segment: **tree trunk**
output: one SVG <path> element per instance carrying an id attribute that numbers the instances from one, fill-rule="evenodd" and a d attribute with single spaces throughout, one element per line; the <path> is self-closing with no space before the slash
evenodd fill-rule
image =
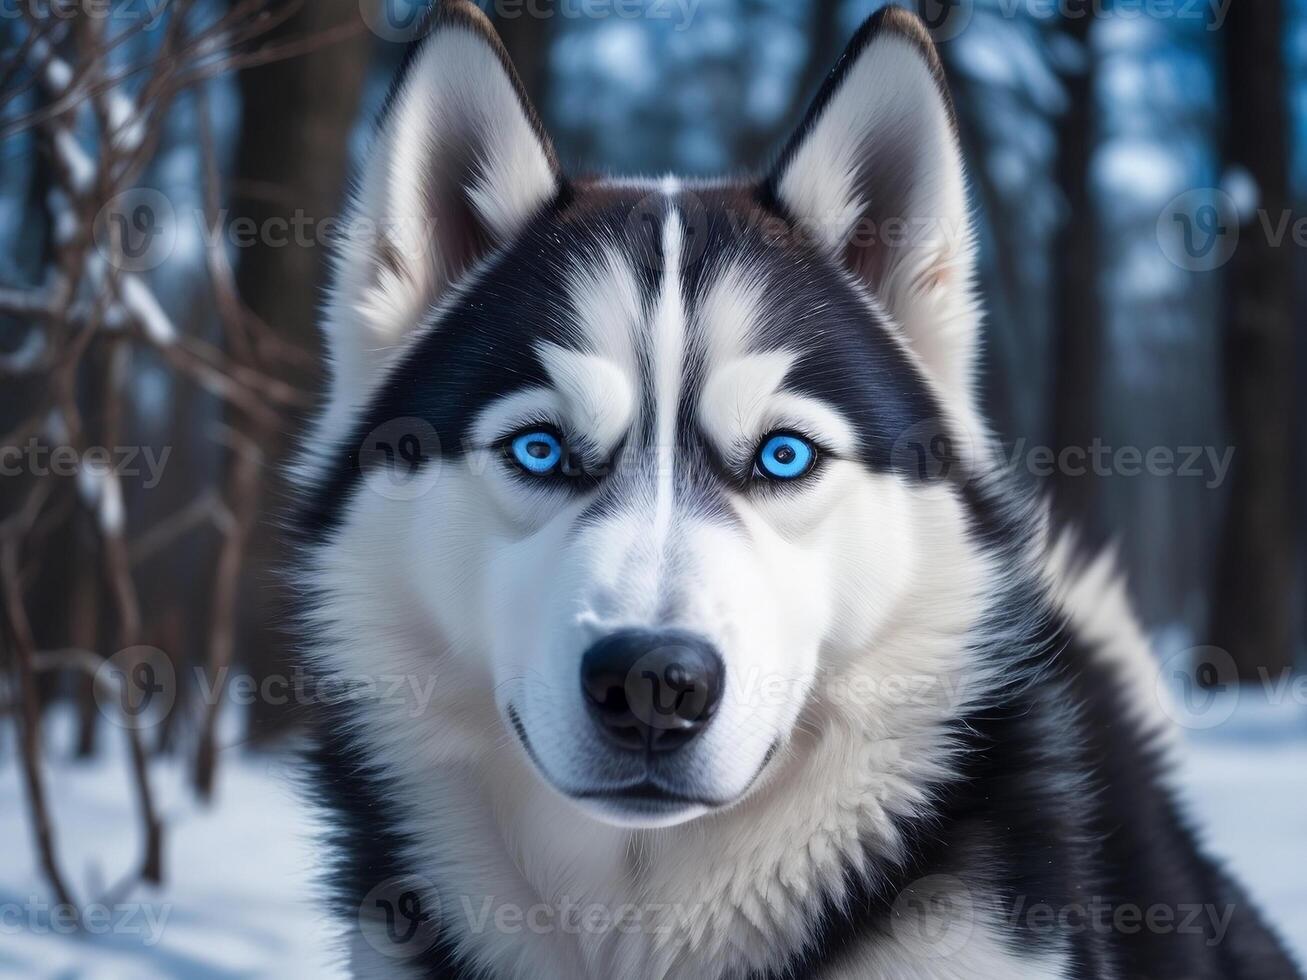
<path id="1" fill-rule="evenodd" d="M 1242 215 L 1241 233 L 1228 268 L 1227 320 L 1224 337 L 1227 409 L 1234 454 L 1228 505 L 1213 586 L 1210 642 L 1231 654 L 1240 680 L 1259 680 L 1265 670 L 1275 675 L 1292 664 L 1294 527 L 1292 480 L 1294 451 L 1293 342 L 1291 299 L 1292 250 L 1284 242 L 1273 246 L 1256 214 Z M 1226 163 L 1248 173 L 1260 193 L 1259 208 L 1274 226 L 1288 206 L 1288 113 L 1282 50 L 1285 19 L 1281 0 L 1232 4 L 1224 28 L 1226 85 L 1228 93 Z"/>
<path id="2" fill-rule="evenodd" d="M 735 153 L 737 164 L 743 169 L 757 171 L 769 164 L 770 155 L 780 152 L 782 142 L 799 124 L 827 74 L 832 70 L 848 39 L 844 34 L 839 0 L 813 0 L 810 4 L 810 21 L 807 35 L 809 42 L 804 64 L 793 88 L 788 106 L 770 127 L 742 127 L 736 142 Z M 749 5 L 748 13 L 753 19 L 773 16 L 765 4 L 755 2 Z"/>
<path id="3" fill-rule="evenodd" d="M 1057 452 L 1068 447 L 1088 448 L 1102 427 L 1101 394 L 1103 347 L 1103 312 L 1099 303 L 1097 226 L 1089 172 L 1095 141 L 1093 94 L 1093 54 L 1089 41 L 1091 17 L 1068 17 L 1064 31 L 1082 52 L 1080 70 L 1063 76 L 1068 103 L 1059 123 L 1056 179 L 1066 210 L 1054 246 L 1054 327 L 1056 331 L 1052 416 L 1052 435 Z M 1084 548 L 1096 550 L 1105 543 L 1106 534 L 1096 479 L 1090 472 L 1068 473 L 1062 467 L 1054 471 L 1051 483 L 1053 508 L 1060 524 L 1075 529 Z"/>
<path id="4" fill-rule="evenodd" d="M 232 220 L 252 219 L 258 232 L 239 255 L 237 274 L 239 294 L 254 313 L 272 326 L 281 339 L 312 354 L 319 349 L 315 323 L 327 266 L 329 225 L 323 225 L 340 209 L 348 163 L 349 139 L 376 37 L 365 29 L 299 55 L 245 71 L 240 78 L 243 109 Z M 270 626 L 280 610 L 265 597 L 276 593 L 274 574 L 261 571 L 244 577 L 242 609 L 252 610 L 253 622 L 244 623 L 238 648 L 245 665 L 257 680 L 290 672 L 289 655 Z M 312 0 L 272 33 L 260 39 L 261 44 L 308 38 L 359 20 L 359 0 Z M 288 720 L 286 711 L 256 701 L 249 723 L 255 736 L 277 730 Z M 267 534 L 255 534 L 256 550 L 246 567 L 260 571 L 277 567 L 282 554 Z M 291 433 L 264 432 L 262 450 L 270 468 L 279 461 Z M 285 493 L 266 491 L 264 513 L 278 514 Z M 227 469 L 239 464 L 229 456 Z"/>
<path id="5" fill-rule="evenodd" d="M 537 0 L 518 9 L 512 5 L 493 6 L 498 12 L 493 23 L 530 99 L 547 127 L 550 116 L 550 52 L 556 32 L 557 10 L 553 0 Z"/>

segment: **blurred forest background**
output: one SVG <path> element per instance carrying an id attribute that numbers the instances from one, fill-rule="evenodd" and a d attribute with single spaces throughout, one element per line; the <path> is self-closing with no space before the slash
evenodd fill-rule
<path id="1" fill-rule="evenodd" d="M 201 796 L 213 790 L 221 698 L 233 670 L 261 678 L 290 670 L 277 596 L 275 515 L 288 497 L 280 468 L 321 382 L 315 323 L 336 210 L 412 29 L 408 0 L 0 0 L 0 448 L 0 571 L 5 708 L 19 724 L 0 728 L 0 751 L 22 754 L 47 874 L 60 881 L 42 802 L 39 722 L 52 702 L 77 705 L 77 754 L 99 752 L 106 661 L 127 678 L 174 678 L 160 724 L 127 727 L 147 840 L 140 876 L 159 878 L 162 825 L 150 794 L 146 760 L 159 753 L 186 756 Z M 1226 651 L 1217 671 L 1255 680 L 1300 660 L 1307 628 L 1303 581 L 1307 330 L 1307 208 L 1307 1 L 1295 0 L 924 0 L 956 99 L 982 245 L 982 288 L 988 311 L 984 398 L 1006 450 L 1093 545 L 1115 541 L 1139 611 L 1165 651 L 1208 645 Z M 764 167 L 873 0 L 502 0 L 488 8 L 569 169 L 704 175 Z M 1100 446 L 1117 462 L 1100 473 L 1035 472 L 1033 449 Z M 270 739 L 295 721 L 288 707 L 257 698 L 241 717 L 242 739 Z M 1167 450 L 1173 464 L 1140 465 L 1128 451 Z"/>

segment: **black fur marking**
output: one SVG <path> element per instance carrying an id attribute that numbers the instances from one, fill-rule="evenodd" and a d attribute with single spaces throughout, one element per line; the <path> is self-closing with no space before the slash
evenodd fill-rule
<path id="1" fill-rule="evenodd" d="M 403 880 L 411 872 L 402 857 L 411 841 L 396 827 L 403 809 L 403 792 L 381 776 L 369 761 L 366 751 L 350 733 L 349 710 L 336 707 L 325 710 L 315 727 L 318 743 L 307 759 L 312 801 L 328 810 L 334 821 L 328 844 L 332 858 L 327 878 L 336 912 L 344 922 L 357 922 L 365 897 L 389 883 Z M 465 966 L 454 953 L 453 943 L 436 923 L 432 923 L 432 940 L 406 961 L 432 978 L 443 980 L 473 980 L 481 974 Z"/>

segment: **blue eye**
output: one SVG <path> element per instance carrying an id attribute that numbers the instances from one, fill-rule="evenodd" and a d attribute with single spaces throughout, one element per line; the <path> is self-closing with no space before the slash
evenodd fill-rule
<path id="1" fill-rule="evenodd" d="M 796 435 L 777 433 L 766 438 L 757 455 L 757 468 L 762 475 L 777 480 L 793 480 L 805 475 L 811 470 L 816 458 L 815 447 L 808 441 Z"/>
<path id="2" fill-rule="evenodd" d="M 549 475 L 557 469 L 563 458 L 563 447 L 559 437 L 546 430 L 530 430 L 511 438 L 511 453 L 517 464 L 528 473 L 539 476 Z"/>

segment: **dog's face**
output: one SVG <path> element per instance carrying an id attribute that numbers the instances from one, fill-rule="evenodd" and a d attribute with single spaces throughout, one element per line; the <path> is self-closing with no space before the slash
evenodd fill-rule
<path id="1" fill-rule="evenodd" d="M 968 291 L 969 239 L 957 151 L 930 44 L 907 17 L 860 38 L 768 179 L 756 185 L 566 181 L 481 17 L 457 4 L 438 26 L 397 92 L 355 207 L 381 240 L 343 253 L 328 327 L 336 372 L 323 436 L 349 455 L 323 491 L 336 510 L 319 568 L 341 610 L 333 627 L 358 636 L 396 670 L 440 662 L 442 689 L 422 723 L 428 740 L 459 741 L 472 754 L 516 739 L 540 777 L 598 819 L 640 827 L 679 822 L 742 799 L 801 722 L 819 681 L 865 658 L 920 584 L 933 536 L 962 532 L 949 490 L 923 480 L 922 461 L 951 430 L 934 393 L 942 383 L 967 388 L 974 317 Z M 470 719 L 479 704 L 493 704 L 494 721 Z"/>

